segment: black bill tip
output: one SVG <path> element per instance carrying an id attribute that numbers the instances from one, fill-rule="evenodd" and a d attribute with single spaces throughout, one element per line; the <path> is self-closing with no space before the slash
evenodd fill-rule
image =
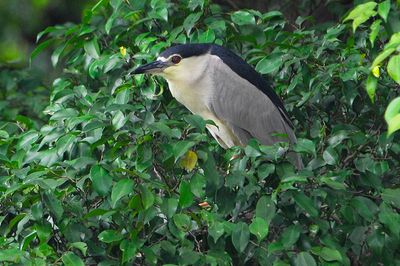
<path id="1" fill-rule="evenodd" d="M 161 73 L 167 66 L 165 62 L 159 61 L 156 61 L 140 66 L 133 71 L 132 73 L 135 74 L 156 73 Z"/>

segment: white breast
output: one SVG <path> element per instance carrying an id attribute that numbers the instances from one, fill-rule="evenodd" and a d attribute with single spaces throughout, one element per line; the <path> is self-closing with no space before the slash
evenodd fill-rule
<path id="1" fill-rule="evenodd" d="M 197 73 L 200 71 L 215 71 L 212 68 L 213 64 L 212 60 L 220 60 L 218 57 L 210 55 L 206 55 L 193 59 L 197 62 L 185 62 L 186 66 L 185 73 L 191 73 L 192 75 L 179 77 L 175 69 L 174 76 L 165 75 L 172 95 L 176 99 L 193 113 L 198 115 L 207 120 L 212 120 L 218 126 L 211 125 L 207 125 L 207 128 L 215 139 L 217 140 L 222 147 L 227 148 L 241 144 L 234 135 L 230 128 L 211 111 L 209 107 L 209 100 L 212 96 L 212 89 L 213 85 L 212 81 L 206 73 Z M 197 78 L 201 75 L 202 78 Z"/>

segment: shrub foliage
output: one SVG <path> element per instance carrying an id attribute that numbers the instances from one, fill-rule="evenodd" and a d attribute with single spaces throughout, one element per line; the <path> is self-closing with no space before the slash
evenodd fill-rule
<path id="1" fill-rule="evenodd" d="M 375 79 L 374 102 L 370 100 L 371 92 L 364 89 L 371 64 L 398 25 L 398 11 L 393 3 L 391 13 L 379 23 L 375 39 L 371 40 L 367 18 L 354 34 L 349 24 L 314 25 L 307 18 L 298 18 L 295 25 L 288 25 L 278 10 L 262 13 L 252 10 L 227 11 L 207 0 L 193 0 L 174 3 L 164 0 L 141 1 L 125 0 L 101 1 L 83 13 L 82 23 L 49 27 L 38 35 L 39 42 L 32 59 L 45 48 L 54 47 L 51 62 L 63 70 L 51 87 L 48 105 L 34 105 L 43 99 L 31 96 L 14 84 L 10 88 L 24 104 L 23 115 L 19 104 L 1 110 L 0 137 L 0 261 L 6 264 L 37 265 L 58 264 L 73 265 L 245 265 L 399 265 L 400 231 L 400 149 L 399 132 L 388 136 L 384 116 L 387 104 L 399 94 L 398 86 L 382 67 Z M 292 147 L 285 142 L 265 147 L 253 140 L 247 147 L 224 150 L 205 132 L 206 121 L 190 113 L 172 98 L 164 81 L 158 78 L 130 75 L 135 66 L 154 59 L 159 52 L 172 44 L 188 42 L 214 42 L 232 49 L 273 82 L 274 88 L 282 97 L 295 125 L 298 143 Z M 306 168 L 298 173 L 285 158 L 289 150 L 302 154 Z M 2 87 L 10 74 L 0 75 Z M 8 95 L 0 95 L 5 104 L 11 101 Z M 42 106 L 43 114 L 36 110 Z"/>

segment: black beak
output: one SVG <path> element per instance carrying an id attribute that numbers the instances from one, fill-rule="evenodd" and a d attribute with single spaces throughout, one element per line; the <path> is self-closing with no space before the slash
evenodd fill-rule
<path id="1" fill-rule="evenodd" d="M 160 73 L 168 66 L 166 63 L 166 62 L 159 61 L 155 61 L 141 66 L 135 69 L 132 73 L 135 74 L 151 73 L 150 74 Z"/>

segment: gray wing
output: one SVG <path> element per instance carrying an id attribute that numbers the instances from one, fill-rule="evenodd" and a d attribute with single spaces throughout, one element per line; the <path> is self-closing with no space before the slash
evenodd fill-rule
<path id="1" fill-rule="evenodd" d="M 265 145 L 271 145 L 276 142 L 281 141 L 285 141 L 293 144 L 297 141 L 292 129 L 285 120 L 282 113 L 272 102 L 267 95 L 266 95 L 252 84 L 238 75 L 218 59 L 213 68 L 213 79 L 215 91 L 210 99 L 210 105 L 211 109 L 219 119 L 225 122 L 230 127 L 234 134 L 244 146 L 250 138 L 255 138 Z M 300 165 L 301 162 L 296 164 Z"/>

